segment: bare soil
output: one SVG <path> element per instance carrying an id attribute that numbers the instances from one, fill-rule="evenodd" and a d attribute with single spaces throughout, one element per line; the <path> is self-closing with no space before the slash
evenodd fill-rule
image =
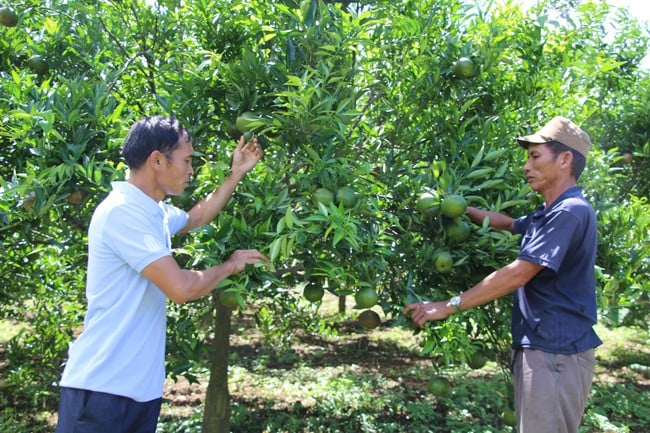
<path id="1" fill-rule="evenodd" d="M 360 331 L 356 322 L 352 320 L 340 323 L 339 338 L 326 338 L 298 333 L 291 347 L 289 355 L 275 354 L 263 345 L 261 337 L 255 330 L 252 313 L 233 315 L 233 329 L 246 329 L 246 335 L 232 334 L 231 339 L 231 350 L 238 362 L 246 365 L 262 354 L 268 357 L 265 367 L 280 370 L 291 370 L 296 362 L 305 363 L 316 368 L 357 365 L 359 374 L 382 372 L 385 376 L 398 378 L 404 388 L 415 390 L 411 398 L 419 398 L 417 392 L 425 389 L 427 384 L 415 376 L 402 374 L 406 370 L 431 369 L 431 360 L 419 355 L 418 337 L 404 329 L 401 334 L 393 328 L 380 327 L 372 331 Z M 633 384 L 642 390 L 650 392 L 650 345 L 639 342 L 610 339 L 597 349 L 597 364 L 594 385 Z M 168 381 L 164 397 L 168 403 L 162 412 L 176 416 L 187 416 L 195 411 L 202 405 L 207 383 L 203 379 L 197 384 L 190 384 L 186 379 L 180 379 L 176 382 Z M 236 386 L 231 392 L 232 401 L 248 405 L 265 404 L 257 397 L 258 385 L 252 380 Z M 278 394 L 274 406 L 276 410 L 290 409 L 301 402 L 294 396 Z M 485 378 L 500 372 L 493 362 L 493 367 L 470 372 L 473 376 Z"/>

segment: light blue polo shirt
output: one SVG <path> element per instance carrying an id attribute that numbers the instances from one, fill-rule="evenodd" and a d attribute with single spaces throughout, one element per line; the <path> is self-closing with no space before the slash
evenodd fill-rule
<path id="1" fill-rule="evenodd" d="M 88 239 L 88 268 L 86 294 L 88 304 L 83 331 L 70 347 L 69 356 L 60 384 L 62 386 L 102 392 L 128 397 L 140 402 L 150 401 L 162 397 L 165 374 L 164 362 L 166 333 L 166 296 L 152 283 L 141 275 L 143 268 L 160 258 L 171 255 L 171 237 L 185 226 L 189 215 L 184 211 L 162 202 L 158 203 L 135 186 L 127 182 L 114 182 L 112 191 L 94 212 L 89 228 Z"/>

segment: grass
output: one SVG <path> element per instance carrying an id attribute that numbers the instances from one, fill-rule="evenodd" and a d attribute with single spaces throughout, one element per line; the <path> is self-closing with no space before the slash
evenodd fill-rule
<path id="1" fill-rule="evenodd" d="M 289 348 L 274 350 L 263 343 L 263 335 L 256 330 L 251 312 L 234 315 L 229 374 L 232 431 L 239 433 L 394 433 L 478 433 L 513 432 L 500 421 L 508 389 L 498 365 L 493 360 L 477 371 L 460 364 L 441 372 L 437 371 L 430 359 L 420 356 L 418 337 L 403 328 L 383 326 L 372 331 L 360 331 L 350 314 L 340 316 L 337 325 L 338 335 L 316 335 L 297 332 Z M 580 433 L 647 433 L 650 422 L 650 411 L 646 399 L 650 386 L 650 378 L 642 366 L 650 366 L 650 336 L 647 331 L 629 328 L 608 329 L 599 326 L 597 330 L 605 342 L 597 351 L 597 369 L 591 397 Z M 207 374 L 207 370 L 199 373 L 199 383 L 191 384 L 183 379 L 167 382 L 158 433 L 200 433 Z M 7 433 L 28 432 L 51 432 L 56 414 L 52 408 L 29 408 L 39 415 L 28 419 L 4 397 L 0 415 L 0 430 Z M 448 377 L 453 388 L 446 396 L 436 397 L 427 392 L 427 381 L 432 375 L 441 373 Z M 19 324 L 0 321 L 0 354 L 10 337 L 20 332 Z M 320 314 L 336 316 L 336 305 L 330 302 L 321 308 Z"/>
<path id="2" fill-rule="evenodd" d="M 6 320 L 0 320 L 0 344 L 4 345 L 12 338 L 18 335 L 24 328 L 21 324 L 14 321 Z"/>
<path id="3" fill-rule="evenodd" d="M 30 408 L 29 416 L 25 416 L 23 410 L 12 406 L 12 390 L 7 384 L 3 373 L 7 366 L 5 352 L 6 345 L 10 342 L 12 338 L 19 336 L 26 328 L 23 324 L 10 320 L 0 320 L 0 432 L 7 433 L 17 432 L 25 433 L 27 432 L 32 433 L 53 431 L 52 424 L 52 411 L 46 408 L 38 407 Z"/>
<path id="4" fill-rule="evenodd" d="M 452 381 L 452 392 L 442 397 L 431 396 L 426 389 L 427 379 L 438 372 L 430 360 L 419 355 L 418 337 L 403 328 L 382 327 L 372 331 L 360 331 L 348 316 L 340 322 L 338 336 L 328 337 L 298 334 L 290 349 L 276 353 L 263 346 L 248 325 L 240 323 L 232 337 L 232 355 L 229 375 L 232 401 L 232 431 L 240 433 L 309 433 L 360 432 L 467 433 L 510 432 L 515 430 L 502 424 L 501 417 L 508 390 L 499 366 L 493 360 L 480 370 L 472 370 L 464 365 L 457 365 L 442 373 Z M 598 327 L 598 331 L 605 342 L 597 352 L 598 365 L 590 402 L 580 433 L 647 433 L 650 417 L 644 396 L 650 388 L 650 381 L 642 372 L 631 369 L 630 365 L 650 365 L 649 335 L 647 331 L 628 328 L 609 329 Z M 182 381 L 168 384 L 166 401 L 161 414 L 160 433 L 200 431 L 202 408 L 201 395 L 207 384 L 203 382 L 193 385 Z M 325 305 L 322 314 L 334 314 L 332 305 Z M 178 405 L 177 396 L 189 396 Z"/>

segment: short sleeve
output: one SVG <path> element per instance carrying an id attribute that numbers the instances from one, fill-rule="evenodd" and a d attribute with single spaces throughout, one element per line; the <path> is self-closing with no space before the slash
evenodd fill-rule
<path id="1" fill-rule="evenodd" d="M 181 209 L 167 203 L 163 203 L 162 205 L 164 213 L 167 215 L 167 223 L 170 235 L 171 236 L 175 235 L 183 229 L 186 225 L 189 217 L 187 212 Z"/>
<path id="2" fill-rule="evenodd" d="M 171 254 L 161 215 L 157 218 L 153 215 L 145 215 L 141 213 L 132 213 L 127 211 L 129 207 L 122 207 L 113 210 L 109 224 L 115 223 L 119 229 L 106 231 L 104 240 L 110 249 L 133 269 L 139 272 L 154 261 Z"/>
<path id="3" fill-rule="evenodd" d="M 545 215 L 543 221 L 538 224 L 530 224 L 522 239 L 519 259 L 535 263 L 551 269 L 557 273 L 569 249 L 575 233 L 579 226 L 579 220 L 572 213 L 562 210 Z"/>

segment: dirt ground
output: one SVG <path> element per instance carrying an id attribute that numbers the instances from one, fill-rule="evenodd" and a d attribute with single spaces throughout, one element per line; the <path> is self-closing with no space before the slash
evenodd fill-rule
<path id="1" fill-rule="evenodd" d="M 340 338 L 330 339 L 298 334 L 291 347 L 292 355 L 288 360 L 280 357 L 266 361 L 266 367 L 280 369 L 291 369 L 294 359 L 307 360 L 312 367 L 322 367 L 354 364 L 360 367 L 360 372 L 397 372 L 409 369 L 426 369 L 431 367 L 431 360 L 418 355 L 417 337 L 407 330 L 403 330 L 401 334 L 393 328 L 389 330 L 381 327 L 369 332 L 359 332 L 355 322 L 351 321 L 343 324 L 339 330 Z M 597 367 L 593 385 L 634 383 L 638 387 L 650 392 L 650 345 L 638 342 L 604 338 L 605 343 L 597 349 Z M 206 381 L 192 384 L 180 377 L 177 382 L 168 380 L 164 396 L 168 404 L 163 410 L 178 416 L 187 416 L 202 405 L 207 385 Z M 254 333 L 255 327 L 251 313 L 245 313 L 234 319 L 233 329 L 241 328 L 246 329 L 245 337 L 234 333 L 231 337 L 231 353 L 235 353 L 235 358 L 244 363 L 256 357 L 265 350 L 261 342 L 260 335 Z M 258 385 L 252 381 L 248 383 L 239 383 L 236 389 L 231 390 L 232 401 L 249 401 L 258 389 Z M 499 371 L 494 366 L 491 370 L 480 370 L 472 373 L 478 376 L 488 376 Z M 284 401 L 277 404 L 288 408 L 297 401 L 286 395 Z M 403 383 L 404 386 L 422 387 L 422 383 L 414 384 Z M 402 379 L 412 380 L 407 376 Z M 389 333 L 388 339 L 383 337 Z"/>
<path id="2" fill-rule="evenodd" d="M 245 311 L 233 315 L 233 333 L 231 337 L 231 364 L 238 367 L 255 368 L 251 365 L 264 355 L 264 367 L 280 371 L 291 371 L 297 363 L 306 363 L 315 369 L 354 365 L 359 374 L 380 372 L 385 376 L 401 381 L 400 386 L 416 388 L 425 386 L 415 377 L 400 373 L 409 370 L 425 370 L 431 368 L 431 359 L 419 356 L 418 337 L 413 335 L 411 331 L 383 326 L 371 331 L 360 332 L 356 321 L 349 319 L 338 324 L 339 337 L 329 338 L 297 332 L 290 347 L 278 354 L 263 344 L 262 335 L 257 332 L 252 311 Z M 601 335 L 605 343 L 597 349 L 597 366 L 594 385 L 633 384 L 644 392 L 650 392 L 650 347 L 647 331 L 645 340 L 621 338 L 616 335 Z M 192 383 L 180 376 L 176 381 L 168 379 L 165 386 L 162 416 L 168 415 L 177 418 L 189 417 L 203 408 L 207 386 L 207 374 L 196 383 Z M 231 398 L 233 402 L 249 404 L 264 400 L 258 398 L 259 385 L 254 378 L 247 379 L 245 374 L 239 378 L 236 387 L 231 387 Z M 289 408 L 299 402 L 300 397 L 295 395 L 282 395 L 275 404 L 276 409 Z M 499 372 L 494 363 L 492 367 L 475 371 L 470 374 L 485 378 Z M 6 369 L 6 349 L 0 344 L 0 373 Z M 47 417 L 48 424 L 56 425 L 56 413 L 54 407 Z M 330 299 L 329 310 L 336 308 L 334 301 Z M 604 334 L 611 332 L 603 329 Z"/>

